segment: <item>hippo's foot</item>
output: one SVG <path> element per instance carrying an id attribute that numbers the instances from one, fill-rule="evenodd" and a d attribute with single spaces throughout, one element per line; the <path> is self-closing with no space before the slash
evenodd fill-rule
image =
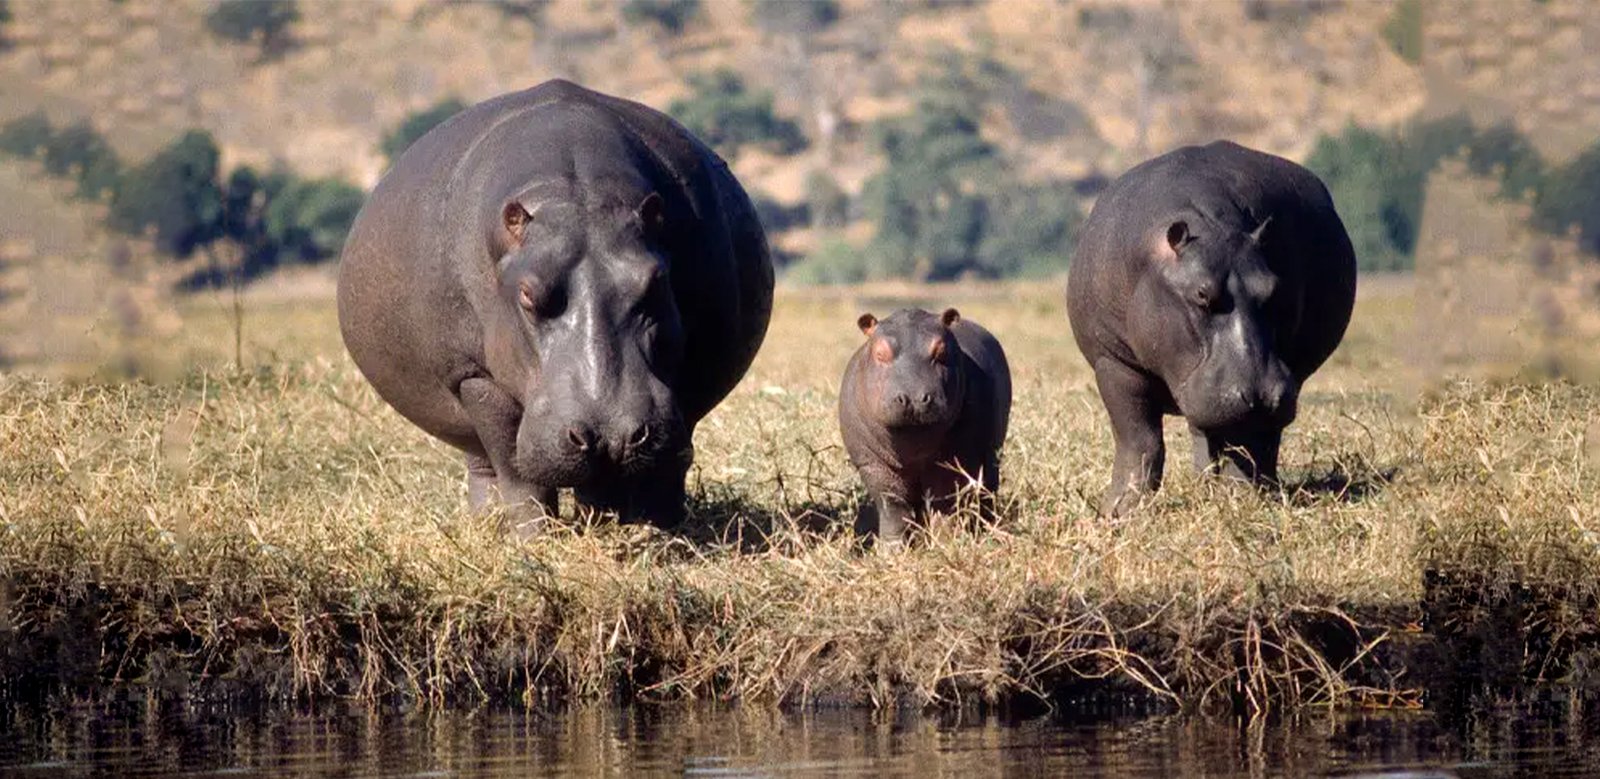
<path id="1" fill-rule="evenodd" d="M 558 494 L 556 488 L 540 487 L 515 478 L 508 479 L 498 474 L 487 457 L 468 453 L 466 457 L 469 507 L 476 512 L 487 512 L 500 509 L 508 530 L 513 534 L 524 538 L 535 534 L 547 519 L 558 515 Z"/>

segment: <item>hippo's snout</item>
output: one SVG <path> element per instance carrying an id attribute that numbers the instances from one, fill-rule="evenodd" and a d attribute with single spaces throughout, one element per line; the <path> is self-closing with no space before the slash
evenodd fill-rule
<path id="1" fill-rule="evenodd" d="M 523 477 L 538 483 L 564 487 L 577 487 L 616 477 L 631 477 L 645 472 L 687 450 L 688 437 L 681 421 L 675 416 L 659 419 L 628 417 L 576 421 L 540 420 L 526 420 L 518 441 L 516 466 Z"/>

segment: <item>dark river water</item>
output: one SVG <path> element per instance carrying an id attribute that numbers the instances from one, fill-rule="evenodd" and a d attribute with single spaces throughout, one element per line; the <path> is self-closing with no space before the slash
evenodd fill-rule
<path id="1" fill-rule="evenodd" d="M 50 709 L 0 707 L 0 775 L 23 777 L 84 776 L 648 776 L 1290 776 L 1477 777 L 1544 776 L 1600 776 L 1600 728 L 1568 708 L 1467 718 L 1447 724 L 1435 716 L 1413 712 L 1316 714 L 1254 728 L 1227 719 L 1099 713 L 1016 718 L 990 715 L 937 717 L 841 710 L 794 713 L 700 705 L 577 708 L 556 713 L 486 710 L 427 713 L 339 706 L 256 715 L 195 706 L 124 704 Z"/>

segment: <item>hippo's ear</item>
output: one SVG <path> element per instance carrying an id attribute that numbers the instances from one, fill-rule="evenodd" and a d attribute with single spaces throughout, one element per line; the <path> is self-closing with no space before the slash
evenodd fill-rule
<path id="1" fill-rule="evenodd" d="M 960 320 L 960 315 L 956 308 L 947 308 L 941 315 L 940 319 L 943 326 L 948 328 Z"/>
<path id="2" fill-rule="evenodd" d="M 862 333 L 868 336 L 872 335 L 878 323 L 877 317 L 870 313 L 864 313 L 858 318 L 857 323 Z"/>
<path id="3" fill-rule="evenodd" d="M 665 207 L 664 200 L 658 192 L 652 192 L 641 201 L 637 209 L 637 214 L 646 235 L 651 236 L 659 234 L 665 225 Z"/>
<path id="4" fill-rule="evenodd" d="M 523 242 L 527 224 L 532 216 L 519 201 L 513 200 L 505 205 L 502 211 L 502 223 L 513 244 L 520 246 Z"/>

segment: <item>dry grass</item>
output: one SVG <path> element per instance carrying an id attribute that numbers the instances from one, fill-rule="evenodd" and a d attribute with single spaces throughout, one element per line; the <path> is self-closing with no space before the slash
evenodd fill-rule
<path id="1" fill-rule="evenodd" d="M 0 686 L 90 693 L 119 680 L 198 692 L 549 701 L 571 696 L 710 697 L 807 703 L 940 704 L 1133 692 L 1190 706 L 1257 712 L 1311 704 L 1415 705 L 1425 693 L 1512 691 L 1538 680 L 1593 684 L 1600 566 L 1600 397 L 1581 386 L 1430 382 L 1410 374 L 1400 334 L 1411 331 L 1408 285 L 1380 279 L 1368 284 L 1346 345 L 1309 386 L 1283 456 L 1289 488 L 1271 496 L 1186 473 L 1187 433 L 1172 433 L 1168 486 L 1137 515 L 1112 523 L 1091 514 L 1109 471 L 1109 430 L 1066 325 L 1058 285 L 781 291 L 769 340 L 746 382 L 699 428 L 691 521 L 684 535 L 572 520 L 523 545 L 506 541 L 492 520 L 467 515 L 459 456 L 408 425 L 379 402 L 342 353 L 328 301 L 253 302 L 246 316 L 246 369 L 233 371 L 225 310 L 204 298 L 191 301 L 165 357 L 199 366 L 172 382 L 0 378 Z M 939 522 L 924 545 L 896 554 L 863 553 L 848 529 L 860 488 L 840 449 L 833 413 L 837 376 L 857 340 L 855 314 L 909 303 L 954 304 L 1002 338 L 1016 372 L 1016 406 L 1005 458 L 1002 521 L 977 533 Z"/>

